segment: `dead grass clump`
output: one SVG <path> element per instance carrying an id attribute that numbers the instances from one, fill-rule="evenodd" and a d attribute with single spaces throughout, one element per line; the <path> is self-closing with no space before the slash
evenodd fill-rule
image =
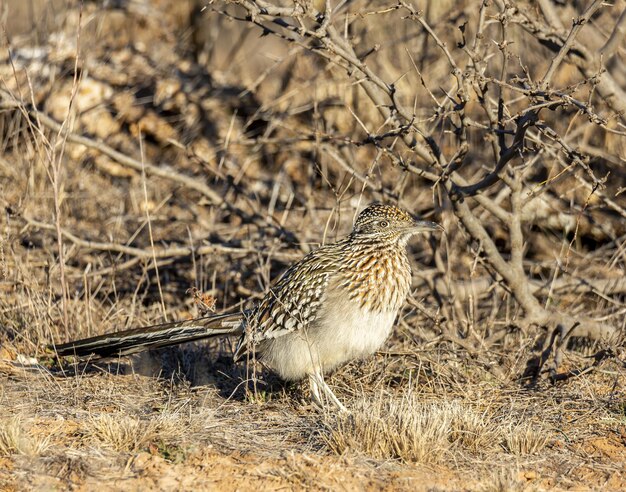
<path id="1" fill-rule="evenodd" d="M 172 419 L 162 416 L 149 420 L 145 420 L 122 414 L 102 414 L 88 419 L 82 427 L 83 434 L 88 440 L 92 440 L 96 443 L 112 449 L 117 452 L 136 452 L 147 447 L 152 441 L 172 441 L 180 436 L 183 428 L 178 419 Z"/>
<path id="2" fill-rule="evenodd" d="M 20 417 L 14 417 L 12 418 L 0 421 L 0 456 L 8 456 L 17 454 L 21 455 L 36 456 L 43 454 L 49 448 L 50 444 L 49 436 L 36 436 L 24 430 L 23 424 Z"/>
<path id="3" fill-rule="evenodd" d="M 520 480 L 518 470 L 507 468 L 498 468 L 493 474 L 477 485 L 477 490 L 481 492 L 520 492 L 524 490 L 528 490 L 524 481 Z"/>
<path id="4" fill-rule="evenodd" d="M 452 416 L 447 405 L 435 404 L 422 404 L 415 398 L 408 398 L 385 400 L 382 396 L 373 401 L 362 399 L 356 402 L 350 413 L 337 415 L 326 419 L 327 432 L 323 436 L 330 449 L 339 454 L 349 451 L 365 454 L 377 459 L 398 459 L 402 461 L 426 463 L 439 461 L 450 447 L 448 439 Z"/>
<path id="5" fill-rule="evenodd" d="M 399 399 L 386 400 L 381 396 L 372 402 L 364 399 L 357 402 L 352 413 L 338 416 L 332 420 L 327 421 L 328 429 L 325 439 L 329 447 L 334 451 L 341 454 L 349 450 L 363 453 L 378 459 L 397 459 L 407 462 L 430 463 L 440 461 L 451 448 L 456 447 L 475 452 L 479 452 L 493 449 L 499 441 L 500 437 L 498 429 L 489 417 L 457 402 L 422 403 L 417 397 L 410 396 Z"/>
<path id="6" fill-rule="evenodd" d="M 450 432 L 448 439 L 456 446 L 475 454 L 483 453 L 497 449 L 501 441 L 501 430 L 496 421 L 492 411 L 489 407 L 483 411 L 479 411 L 473 408 L 458 402 L 448 404 L 451 415 L 451 423 Z"/>
<path id="7" fill-rule="evenodd" d="M 504 446 L 507 451 L 515 455 L 520 456 L 535 454 L 541 451 L 550 440 L 550 435 L 545 428 L 538 427 L 528 422 L 524 422 L 511 427 L 505 434 Z"/>
<path id="8" fill-rule="evenodd" d="M 422 403 L 417 396 L 410 395 L 399 399 L 386 399 L 381 396 L 372 401 L 364 398 L 356 402 L 352 412 L 327 418 L 324 439 L 329 448 L 340 455 L 348 451 L 366 454 L 375 459 L 396 459 L 406 462 L 428 463 L 441 462 L 447 453 L 468 453 L 480 456 L 503 449 L 515 455 L 533 454 L 541 450 L 548 441 L 548 434 L 543 430 L 538 430 L 531 423 L 516 424 L 487 407 L 481 411 L 457 401 Z"/>

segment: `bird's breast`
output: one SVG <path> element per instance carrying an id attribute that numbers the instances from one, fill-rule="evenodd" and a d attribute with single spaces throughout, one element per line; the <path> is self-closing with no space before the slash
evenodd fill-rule
<path id="1" fill-rule="evenodd" d="M 346 290 L 350 299 L 355 302 L 364 310 L 376 313 L 391 312 L 395 313 L 400 309 L 410 289 L 411 275 L 410 263 L 404 251 L 383 251 L 377 251 L 352 256 L 346 263 L 347 267 L 341 274 L 341 279 L 337 288 Z"/>

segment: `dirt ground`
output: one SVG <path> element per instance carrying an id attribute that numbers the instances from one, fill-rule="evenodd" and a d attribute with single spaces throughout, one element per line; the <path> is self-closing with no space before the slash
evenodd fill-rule
<path id="1" fill-rule="evenodd" d="M 322 414 L 308 403 L 301 387 L 278 385 L 256 400 L 240 391 L 228 394 L 237 375 L 226 369 L 217 385 L 195 386 L 177 376 L 166 379 L 134 373 L 127 364 L 85 366 L 60 372 L 3 360 L 0 367 L 2 380 L 0 446 L 15 442 L 18 451 L 2 458 L 0 482 L 4 490 L 94 490 L 103 485 L 113 490 L 304 490 L 620 490 L 626 487 L 626 427 L 623 390 L 624 368 L 608 363 L 601 370 L 558 387 L 526 390 L 496 381 L 462 381 L 454 383 L 432 374 L 416 380 L 392 381 L 395 377 L 383 377 L 379 389 L 369 389 L 351 396 L 338 392 L 355 415 L 340 425 L 336 414 Z M 379 399 L 393 399 L 411 393 L 419 404 L 455 404 L 464 411 L 475 410 L 482 435 L 464 436 L 464 444 L 433 452 L 414 462 L 392 452 L 385 458 L 376 455 L 376 448 L 359 449 L 358 442 L 338 455 L 331 436 L 335 433 L 376 433 L 371 422 L 364 421 L 361 409 L 374 414 Z M 380 354 L 370 361 L 345 368 L 330 379 L 338 389 L 358 377 L 401 362 Z M 515 449 L 505 434 L 521 424 L 526 425 Z M 413 435 L 413 447 L 427 445 L 428 436 Z M 425 372 L 432 354 L 425 353 L 419 364 Z M 140 358 L 134 361 L 136 368 L 148 366 Z M 150 355 L 150 364 L 162 358 Z"/>

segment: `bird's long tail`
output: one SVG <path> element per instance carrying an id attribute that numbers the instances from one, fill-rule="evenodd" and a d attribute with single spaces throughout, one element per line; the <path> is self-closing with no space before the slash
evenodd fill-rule
<path id="1" fill-rule="evenodd" d="M 106 357 L 126 355 L 154 348 L 159 348 L 212 337 L 226 335 L 235 335 L 243 332 L 243 317 L 241 313 L 211 316 L 132 329 L 88 338 L 57 345 L 49 345 L 49 348 L 61 356 L 76 356 L 81 357 L 93 355 L 99 357 Z"/>

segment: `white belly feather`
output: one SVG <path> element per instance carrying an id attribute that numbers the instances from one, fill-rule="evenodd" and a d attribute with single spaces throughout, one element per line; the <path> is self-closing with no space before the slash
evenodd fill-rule
<path id="1" fill-rule="evenodd" d="M 263 362 L 285 380 L 300 380 L 318 369 L 325 373 L 350 360 L 362 358 L 372 354 L 382 346 L 392 330 L 397 311 L 373 312 L 362 308 L 352 301 L 339 306 L 328 306 L 327 312 L 333 315 L 322 315 L 310 329 L 290 333 L 268 341 L 261 355 Z"/>

